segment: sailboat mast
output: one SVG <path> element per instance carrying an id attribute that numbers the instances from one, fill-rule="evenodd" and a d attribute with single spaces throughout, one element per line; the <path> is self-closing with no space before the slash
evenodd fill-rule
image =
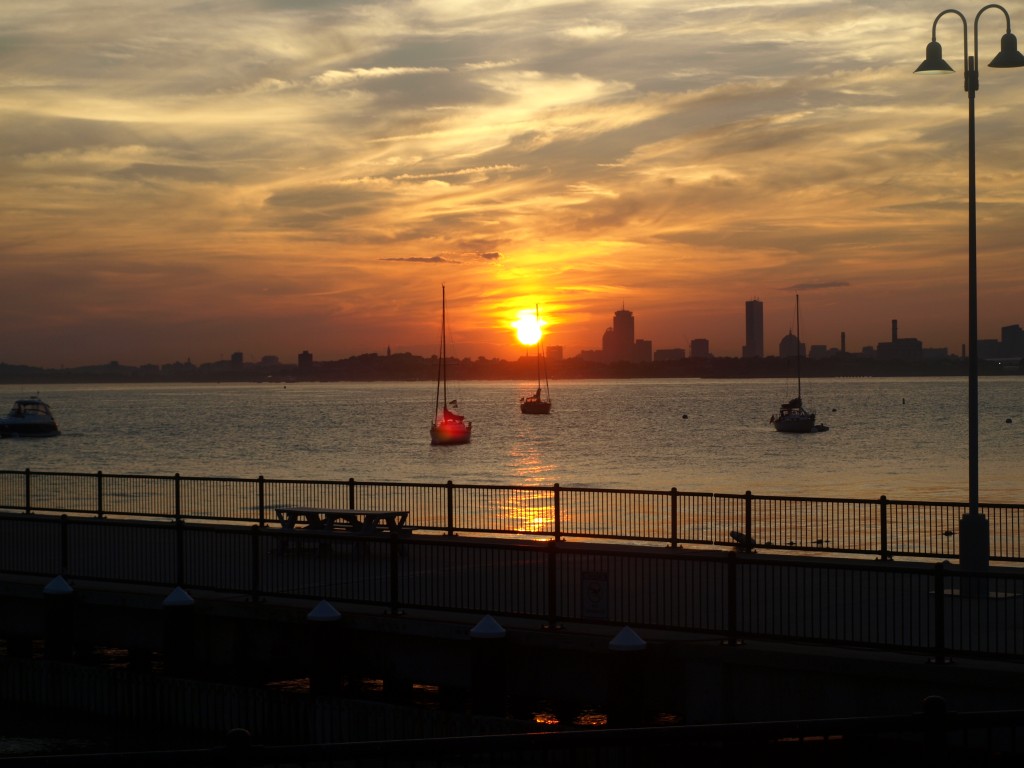
<path id="1" fill-rule="evenodd" d="M 446 366 L 446 308 L 445 287 L 443 284 L 442 289 L 442 358 L 441 363 L 443 375 L 442 374 L 444 399 L 443 400 L 443 407 L 447 407 L 448 400 L 447 393 Z"/>
<path id="2" fill-rule="evenodd" d="M 537 376 L 538 388 L 540 387 L 541 369 L 540 347 L 541 341 L 539 336 L 536 347 L 537 363 Z M 535 307 L 535 313 L 538 331 L 540 330 L 539 315 L 539 303 Z"/>
<path id="3" fill-rule="evenodd" d="M 796 298 L 796 321 L 797 337 L 796 352 L 797 362 L 796 367 L 798 383 L 798 398 L 802 398 L 801 383 L 801 370 L 800 372 L 801 361 L 800 321 L 799 302 L 799 296 L 797 293 Z"/>

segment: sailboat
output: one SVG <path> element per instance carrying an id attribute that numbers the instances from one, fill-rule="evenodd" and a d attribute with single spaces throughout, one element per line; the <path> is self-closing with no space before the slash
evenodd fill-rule
<path id="1" fill-rule="evenodd" d="M 551 409 L 550 393 L 547 380 L 546 366 L 544 372 L 544 386 L 547 390 L 546 399 L 542 396 L 541 375 L 543 356 L 541 351 L 540 338 L 536 344 L 537 361 L 537 388 L 534 394 L 520 399 L 520 409 L 522 414 L 549 414 Z M 536 311 L 539 326 L 539 305 Z"/>
<path id="2" fill-rule="evenodd" d="M 431 425 L 430 432 L 432 445 L 453 445 L 469 443 L 471 438 L 472 423 L 465 421 L 465 417 L 452 411 L 449 407 L 458 408 L 457 401 L 448 399 L 446 368 L 447 361 L 446 344 L 446 303 L 444 286 L 442 286 L 442 310 L 441 347 L 438 371 L 437 387 L 435 397 L 434 419 Z"/>
<path id="3" fill-rule="evenodd" d="M 791 433 L 801 433 L 820 432 L 828 430 L 827 426 L 820 424 L 816 424 L 816 413 L 803 409 L 800 364 L 801 356 L 799 306 L 799 296 L 796 295 L 796 367 L 798 391 L 796 397 L 781 405 L 779 413 L 772 416 L 770 421 L 778 432 Z"/>

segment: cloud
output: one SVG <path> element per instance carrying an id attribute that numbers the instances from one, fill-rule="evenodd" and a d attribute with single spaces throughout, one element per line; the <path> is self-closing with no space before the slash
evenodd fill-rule
<path id="1" fill-rule="evenodd" d="M 779 289 L 787 292 L 796 291 L 803 291 L 825 289 L 841 287 L 849 287 L 850 283 L 846 282 L 825 282 L 823 283 L 805 283 L 793 285 L 788 287 Z"/>
<path id="2" fill-rule="evenodd" d="M 500 307 L 525 301 L 562 310 L 558 342 L 567 348 L 593 348 L 624 295 L 654 346 L 685 346 L 691 336 L 710 337 L 717 355 L 738 354 L 743 342 L 735 308 L 752 295 L 833 288 L 821 334 L 878 337 L 862 307 L 912 317 L 930 345 L 959 348 L 964 332 L 947 307 L 962 301 L 966 234 L 966 105 L 958 78 L 915 78 L 936 11 L 927 2 L 776 0 L 706 3 L 593 1 L 585 9 L 557 0 L 525 0 L 488 6 L 461 1 L 341 3 L 324 0 L 142 4 L 129 0 L 4 0 L 4 86 L 0 90 L 0 222 L 7 281 L 18 285 L 35 276 L 29 265 L 45 263 L 53 274 L 79 276 L 89 291 L 39 295 L 0 308 L 8 338 L 32 338 L 19 363 L 60 350 L 64 364 L 95 362 L 64 343 L 77 319 L 100 311 L 88 296 L 102 296 L 110 312 L 147 317 L 151 357 L 181 349 L 180 314 L 214 311 L 253 347 L 264 341 L 246 328 L 274 328 L 278 338 L 302 339 L 313 331 L 339 348 L 314 350 L 321 360 L 397 342 L 412 348 L 419 330 L 409 307 L 433 308 L 432 288 L 416 265 L 459 264 L 456 291 L 481 323 L 480 344 L 499 345 Z M 1024 209 L 1018 168 L 1024 168 L 1024 114 L 1011 106 L 1021 84 L 1014 70 L 982 69 L 978 103 L 979 236 L 984 250 L 982 328 L 1022 322 L 1018 299 L 1024 287 L 1017 246 Z M 202 280 L 140 279 L 131 266 L 204 265 Z M 113 326 L 95 337 L 89 355 L 131 362 L 119 347 L 121 332 Z M 333 332 L 341 306 L 373 318 L 363 338 Z M 983 58 L 999 41 L 994 10 L 982 31 Z M 200 333 L 190 350 L 198 361 L 221 353 Z M 955 25 L 951 19 L 937 30 L 946 50 L 956 50 Z M 842 275 L 844 280 L 790 285 L 800 275 Z M 287 286 L 261 295 L 255 286 Z"/>
<path id="3" fill-rule="evenodd" d="M 439 255 L 429 257 L 381 257 L 381 261 L 424 263 L 460 263 L 459 261 Z"/>

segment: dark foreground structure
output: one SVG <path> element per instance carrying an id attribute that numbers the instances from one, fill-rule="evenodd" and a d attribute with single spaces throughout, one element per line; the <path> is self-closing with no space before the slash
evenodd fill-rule
<path id="1" fill-rule="evenodd" d="M 1024 572 L 1011 563 L 972 573 L 935 557 L 897 558 L 761 547 L 756 536 L 719 535 L 733 544 L 684 544 L 683 530 L 783 531 L 807 520 L 835 525 L 825 539 L 862 541 L 862 533 L 840 538 L 833 509 L 879 509 L 877 502 L 760 499 L 747 494 L 699 503 L 680 493 L 360 484 L 314 484 L 174 478 L 126 478 L 25 472 L 0 477 L 0 638 L 0 691 L 7 704 L 92 715 L 137 731 L 159 727 L 162 747 L 209 745 L 231 731 L 231 764 L 360 764 L 370 753 L 402 766 L 427 757 L 436 765 L 671 765 L 702 755 L 848 764 L 884 747 L 892 755 L 955 754 L 966 765 L 1021 759 L 1024 634 Z M 365 530 L 307 525 L 282 525 L 274 510 L 297 505 L 332 511 L 339 521 L 367 515 L 404 523 L 400 528 Z M 509 502 L 551 512 L 543 532 L 478 530 Z M 220 746 L 182 756 L 163 755 L 161 764 L 224 764 L 229 754 Z M 914 540 L 900 530 L 889 542 Z M 487 515 L 472 515 L 473 500 Z"/>

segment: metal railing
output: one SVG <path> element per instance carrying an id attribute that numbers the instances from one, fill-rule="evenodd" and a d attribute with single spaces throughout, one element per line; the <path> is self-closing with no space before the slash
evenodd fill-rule
<path id="1" fill-rule="evenodd" d="M 0 573 L 162 587 L 248 596 L 254 602 L 272 597 L 382 606 L 396 615 L 412 609 L 528 619 L 548 627 L 579 623 L 710 634 L 732 644 L 754 638 L 914 652 L 942 661 L 953 655 L 1019 659 L 1024 652 L 1024 571 L 1005 568 L 973 573 L 946 564 L 898 563 L 863 559 L 760 557 L 738 553 L 571 542 L 395 534 L 362 535 L 221 524 L 108 519 L 0 513 Z"/>
<path id="2" fill-rule="evenodd" d="M 39 472 L 0 470 L 0 510 L 115 517 L 257 524 L 263 527 L 275 520 L 275 507 L 293 505 L 409 512 L 409 524 L 419 529 L 457 533 L 516 535 L 557 539 L 613 540 L 678 546 L 690 544 L 713 546 L 755 545 L 759 550 L 784 550 L 873 555 L 885 560 L 897 557 L 958 558 L 958 520 L 968 511 L 967 503 L 869 499 L 819 498 L 684 492 L 676 490 L 622 490 L 553 486 L 531 486 L 404 483 L 229 478 Z M 981 504 L 981 511 L 990 521 L 992 561 L 1024 562 L 1024 505 Z"/>

